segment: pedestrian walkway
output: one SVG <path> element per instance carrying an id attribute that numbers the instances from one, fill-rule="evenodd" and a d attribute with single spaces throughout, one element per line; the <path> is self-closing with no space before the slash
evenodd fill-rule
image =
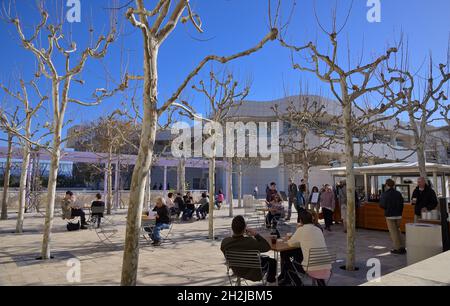
<path id="1" fill-rule="evenodd" d="M 86 230 L 68 233 L 65 228 L 66 222 L 55 216 L 52 238 L 52 254 L 55 258 L 48 261 L 39 261 L 34 259 L 39 255 L 42 237 L 42 231 L 44 220 L 41 215 L 26 215 L 24 234 L 14 234 L 15 219 L 0 222 L 0 285 L 70 285 L 67 279 L 69 259 L 76 258 L 81 262 L 81 279 L 79 285 L 119 285 L 120 281 L 124 239 L 126 210 L 115 211 L 111 218 L 117 231 L 110 243 L 102 244 L 94 230 Z M 208 220 L 174 224 L 169 240 L 164 242 L 161 247 L 154 248 L 143 239 L 141 244 L 138 277 L 138 285 L 228 285 L 223 255 L 220 250 L 220 240 L 230 234 L 231 218 L 228 217 L 228 207 L 215 211 L 216 236 L 219 240 L 213 241 L 208 240 Z M 334 266 L 330 285 L 359 285 L 367 282 L 366 275 L 369 268 L 366 264 L 369 258 L 378 258 L 381 263 L 381 271 L 384 275 L 406 266 L 406 256 L 389 254 L 391 243 L 387 232 L 378 231 L 358 230 L 356 237 L 356 259 L 360 270 L 356 272 L 348 272 L 338 268 L 345 263 L 346 238 L 340 225 L 335 225 L 332 232 L 324 232 L 328 246 L 336 250 L 338 261 Z M 286 231 L 295 231 L 295 224 L 290 223 Z M 234 214 L 244 214 L 243 209 L 234 208 Z"/>

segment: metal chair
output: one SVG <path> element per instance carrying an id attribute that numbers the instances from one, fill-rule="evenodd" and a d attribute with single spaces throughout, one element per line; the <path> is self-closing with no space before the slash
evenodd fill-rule
<path id="1" fill-rule="evenodd" d="M 235 284 L 237 286 L 241 286 L 242 279 L 247 280 L 241 275 L 236 274 L 236 270 L 241 269 L 254 269 L 260 272 L 260 277 L 257 281 L 261 281 L 263 285 L 266 285 L 266 281 L 267 267 L 262 267 L 261 262 L 260 252 L 255 250 L 249 250 L 247 251 L 226 251 L 225 255 L 227 270 L 227 275 L 229 279 L 231 287 L 233 283 L 232 279 L 234 275 L 237 278 Z M 232 275 L 230 271 L 234 273 Z"/>
<path id="2" fill-rule="evenodd" d="M 91 206 L 90 211 L 90 217 L 89 222 L 92 227 L 96 225 L 97 225 L 97 228 L 99 228 L 101 223 L 101 218 L 102 220 L 105 209 L 105 206 L 104 205 L 102 206 Z"/>
<path id="3" fill-rule="evenodd" d="M 150 237 L 152 236 L 154 227 L 156 223 L 155 220 L 142 219 L 141 222 L 141 234 L 144 239 L 148 242 L 152 242 Z M 169 227 L 167 230 L 166 234 L 161 236 L 163 242 L 169 240 L 169 235 L 171 234 L 173 227 L 173 219 L 177 218 L 175 216 L 171 217 L 171 224 L 170 222 Z"/>
<path id="4" fill-rule="evenodd" d="M 318 279 L 311 276 L 309 272 L 311 272 L 310 268 L 326 265 L 332 265 L 336 260 L 336 253 L 326 247 L 321 248 L 311 248 L 309 251 L 308 262 L 303 267 L 306 273 L 306 274 L 300 272 L 296 267 L 296 265 L 300 265 L 302 264 L 293 260 L 292 261 L 296 276 L 303 280 L 307 275 L 312 281 L 312 286 L 317 285 Z M 332 267 L 330 270 L 330 275 L 325 282 L 326 286 L 329 282 L 332 275 Z M 292 283 L 294 281 L 291 274 L 288 274 Z"/>

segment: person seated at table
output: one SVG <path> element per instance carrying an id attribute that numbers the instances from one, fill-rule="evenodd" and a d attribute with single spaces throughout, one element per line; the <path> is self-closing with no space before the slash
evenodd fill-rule
<path id="1" fill-rule="evenodd" d="M 170 229 L 170 214 L 169 209 L 166 204 L 164 197 L 156 197 L 156 205 L 153 211 L 156 212 L 155 218 L 156 220 L 154 227 L 150 230 L 152 234 L 151 233 L 150 237 L 153 241 L 152 245 L 157 246 L 161 245 L 161 240 L 160 231 L 164 229 Z"/>
<path id="2" fill-rule="evenodd" d="M 169 192 L 167 196 L 166 204 L 169 209 L 170 213 L 171 216 L 176 215 L 177 215 L 177 205 L 174 201 L 173 193 L 171 192 Z"/>
<path id="3" fill-rule="evenodd" d="M 301 264 L 303 260 L 303 255 L 302 250 L 299 246 L 295 248 L 287 251 L 280 252 L 280 259 L 281 271 L 278 277 L 278 286 L 287 286 L 289 285 L 300 286 L 304 285 L 301 279 L 294 271 L 305 274 L 305 272 Z M 290 239 L 291 235 L 287 236 L 283 239 L 286 241 Z"/>
<path id="4" fill-rule="evenodd" d="M 195 205 L 193 199 L 189 190 L 183 198 L 185 206 L 182 217 L 182 220 L 187 221 L 192 219 L 193 214 L 195 211 Z"/>
<path id="5" fill-rule="evenodd" d="M 302 257 L 301 265 L 304 267 L 308 265 L 308 261 L 310 249 L 317 248 L 325 248 L 327 247 L 323 233 L 319 228 L 314 225 L 313 221 L 313 217 L 311 213 L 305 210 L 299 212 L 300 222 L 296 231 L 287 241 L 287 244 L 291 247 L 301 248 L 302 254 L 301 259 Z M 326 280 L 331 276 L 331 264 L 321 265 L 308 267 L 307 272 L 310 276 L 317 280 L 319 286 L 326 286 Z M 281 265 L 286 267 L 285 276 L 287 272 L 291 276 L 295 274 L 289 267 L 293 267 L 286 260 L 287 255 L 281 257 Z M 301 262 L 297 256 L 298 261 L 296 262 Z"/>
<path id="6" fill-rule="evenodd" d="M 284 209 L 282 204 L 283 202 L 280 195 L 278 193 L 273 196 L 271 200 L 268 204 L 267 206 L 269 210 L 267 214 L 266 215 L 266 226 L 267 228 L 276 227 L 277 222 L 281 217 L 283 213 Z"/>
<path id="7" fill-rule="evenodd" d="M 200 204 L 196 211 L 197 219 L 197 220 L 204 219 L 205 219 L 207 215 L 209 212 L 209 200 L 207 195 L 204 191 L 201 196 L 201 200 L 197 203 Z"/>
<path id="8" fill-rule="evenodd" d="M 105 206 L 105 202 L 101 201 L 102 196 L 101 195 L 100 193 L 97 193 L 95 197 L 96 197 L 96 201 L 95 199 L 91 204 L 91 210 L 92 208 L 93 207 L 102 207 L 104 210 Z M 103 213 L 97 212 L 99 213 L 91 213 L 91 219 L 95 219 L 97 221 L 97 225 L 98 229 L 100 227 L 101 219 L 102 218 L 104 217 Z"/>
<path id="9" fill-rule="evenodd" d="M 275 194 L 278 194 L 278 192 L 276 188 L 276 184 L 275 182 L 271 182 L 270 185 L 270 187 L 266 188 L 266 202 L 270 202 Z"/>
<path id="10" fill-rule="evenodd" d="M 81 202 L 77 202 L 75 197 L 71 191 L 67 191 L 65 197 L 63 201 L 65 201 L 71 209 L 71 218 L 78 217 L 80 217 L 81 221 L 81 229 L 87 229 L 86 225 L 88 225 L 86 221 L 85 213 L 83 210 L 83 205 Z"/>
<path id="11" fill-rule="evenodd" d="M 175 206 L 177 210 L 176 209 L 177 218 L 179 218 L 182 213 L 183 213 L 186 208 L 186 206 L 184 202 L 183 198 L 180 193 L 177 193 L 176 197 L 174 201 Z"/>
<path id="12" fill-rule="evenodd" d="M 233 236 L 223 239 L 221 246 L 221 250 L 225 255 L 227 251 L 257 251 L 264 253 L 271 250 L 270 244 L 260 235 L 254 230 L 247 227 L 244 217 L 238 215 L 232 219 L 232 228 Z M 277 263 L 275 259 L 268 257 L 270 256 L 261 255 L 261 265 L 264 272 L 267 272 L 267 279 L 268 283 L 274 283 L 276 280 L 276 267 Z M 254 281 L 260 281 L 260 273 L 259 269 L 251 268 L 235 268 L 232 272 L 236 275 L 247 280 Z"/>
<path id="13" fill-rule="evenodd" d="M 221 189 L 220 188 L 216 197 L 215 203 L 215 207 L 216 206 L 218 210 L 220 210 L 222 203 L 223 205 L 224 199 L 225 201 L 224 195 Z"/>

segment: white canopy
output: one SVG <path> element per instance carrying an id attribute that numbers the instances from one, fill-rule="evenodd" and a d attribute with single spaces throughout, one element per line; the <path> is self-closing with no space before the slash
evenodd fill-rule
<path id="1" fill-rule="evenodd" d="M 419 172 L 418 162 L 409 163 L 403 162 L 397 163 L 389 163 L 358 167 L 355 167 L 355 174 L 370 174 L 374 175 L 379 174 L 418 174 Z M 426 163 L 426 168 L 428 173 L 450 174 L 450 165 L 431 163 Z M 323 169 L 321 170 L 330 172 L 335 175 L 345 174 L 346 167 L 337 167 L 333 168 Z"/>

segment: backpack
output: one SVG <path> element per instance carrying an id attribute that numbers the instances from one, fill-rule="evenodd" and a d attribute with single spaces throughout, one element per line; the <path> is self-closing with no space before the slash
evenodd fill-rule
<path id="1" fill-rule="evenodd" d="M 68 222 L 67 225 L 67 230 L 70 231 L 75 231 L 80 230 L 81 226 L 81 224 L 79 220 L 77 223 Z"/>

